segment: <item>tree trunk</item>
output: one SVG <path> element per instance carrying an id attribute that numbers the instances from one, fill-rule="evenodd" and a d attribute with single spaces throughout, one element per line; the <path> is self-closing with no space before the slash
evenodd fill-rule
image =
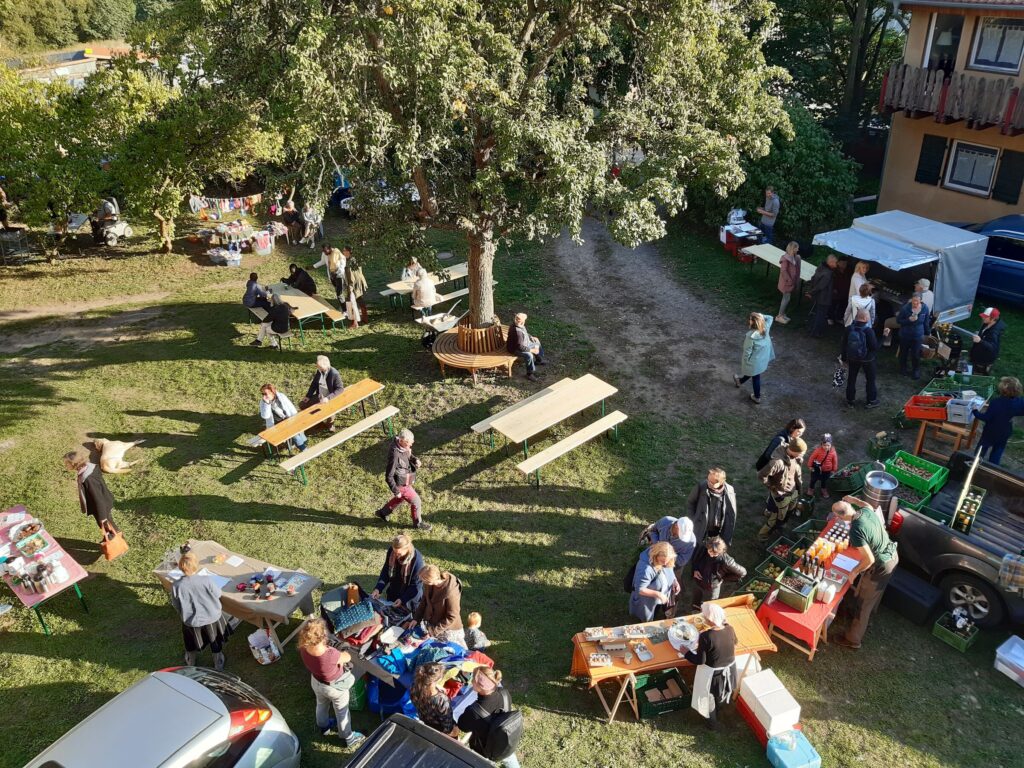
<path id="1" fill-rule="evenodd" d="M 868 0 L 858 0 L 850 36 L 850 53 L 846 76 L 843 101 L 840 110 L 840 117 L 843 130 L 852 133 L 855 127 L 856 116 L 860 106 L 857 100 L 858 87 L 862 74 L 864 55 L 863 35 L 866 23 Z"/>
<path id="2" fill-rule="evenodd" d="M 472 232 L 467 236 L 469 245 L 468 280 L 470 304 L 469 319 L 475 329 L 490 325 L 494 312 L 493 287 L 493 263 L 496 247 L 493 226 Z"/>
<path id="3" fill-rule="evenodd" d="M 153 214 L 159 223 L 159 233 L 161 248 L 164 253 L 171 253 L 173 249 L 173 218 L 169 217 L 164 217 L 159 211 L 154 209 Z"/>

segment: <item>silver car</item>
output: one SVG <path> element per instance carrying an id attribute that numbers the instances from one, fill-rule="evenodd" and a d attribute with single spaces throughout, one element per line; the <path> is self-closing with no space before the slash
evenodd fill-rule
<path id="1" fill-rule="evenodd" d="M 299 741 L 282 716 L 265 697 L 233 675 L 200 667 L 182 667 L 153 672 L 102 706 L 29 763 L 25 768 L 298 768 L 301 753 Z"/>

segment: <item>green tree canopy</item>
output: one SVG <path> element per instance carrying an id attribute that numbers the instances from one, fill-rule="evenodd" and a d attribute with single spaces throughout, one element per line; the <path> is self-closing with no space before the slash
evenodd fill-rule
<path id="1" fill-rule="evenodd" d="M 360 216 L 394 242 L 415 243 L 421 230 L 433 227 L 463 232 L 469 244 L 471 319 L 481 325 L 493 315 L 491 268 L 497 242 L 504 236 L 548 237 L 567 229 L 577 236 L 587 213 L 607 217 L 614 236 L 631 246 L 664 235 L 664 216 L 685 208 L 687 189 L 696 183 L 724 192 L 741 182 L 740 156 L 762 156 L 769 148 L 768 134 L 787 119 L 778 100 L 767 92 L 769 84 L 785 74 L 765 65 L 757 29 L 764 28 L 772 7 L 766 0 L 713 3 L 682 0 L 340 0 L 326 4 L 318 0 L 251 0 L 242 6 L 227 0 L 182 0 L 145 33 L 144 46 L 159 56 L 163 67 L 181 76 L 184 89 L 207 88 L 231 103 L 246 104 L 265 129 L 285 136 L 288 161 L 302 180 L 305 198 L 321 203 L 330 190 L 329 176 L 338 166 L 353 171 Z M 610 173 L 615 155 L 628 157 L 620 175 Z M 179 66 L 187 55 L 188 72 Z"/>

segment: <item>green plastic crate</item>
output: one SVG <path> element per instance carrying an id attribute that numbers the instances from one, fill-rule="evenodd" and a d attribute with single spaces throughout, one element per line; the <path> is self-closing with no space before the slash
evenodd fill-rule
<path id="1" fill-rule="evenodd" d="M 736 589 L 736 594 L 751 594 L 760 599 L 774 588 L 774 582 L 766 577 L 756 575 Z"/>
<path id="2" fill-rule="evenodd" d="M 949 469 L 903 451 L 899 451 L 885 462 L 886 471 L 896 477 L 899 482 L 921 492 L 934 492 L 941 488 L 948 479 Z M 902 459 L 913 466 L 927 470 L 932 473 L 930 478 L 924 479 L 900 470 L 895 464 L 896 459 Z"/>
<path id="3" fill-rule="evenodd" d="M 793 529 L 793 533 L 798 534 L 805 535 L 813 539 L 824 529 L 828 521 L 825 519 L 819 519 L 815 518 L 806 521 Z"/>
<path id="4" fill-rule="evenodd" d="M 855 493 L 862 489 L 867 468 L 871 466 L 872 462 L 851 462 L 840 469 L 829 478 L 827 485 L 830 493 L 839 495 Z M 853 473 L 848 477 L 837 477 L 839 473 L 852 469 Z"/>
<path id="5" fill-rule="evenodd" d="M 354 711 L 361 711 L 365 709 L 367 704 L 367 698 L 366 683 L 364 678 L 360 677 L 356 681 L 350 690 L 349 708 Z"/>
<path id="6" fill-rule="evenodd" d="M 951 515 L 947 513 L 937 510 L 927 505 L 925 505 L 918 511 L 929 518 L 945 526 L 949 526 L 951 519 Z"/>
<path id="7" fill-rule="evenodd" d="M 922 390 L 920 394 L 947 393 L 954 393 L 966 390 L 972 390 L 985 399 L 990 399 L 995 391 L 998 377 L 968 374 L 956 374 L 951 376 L 935 378 Z"/>
<path id="8" fill-rule="evenodd" d="M 775 576 L 770 576 L 765 573 L 764 570 L 769 564 L 777 566 L 780 570 L 780 572 L 784 571 L 788 566 L 788 563 L 782 559 L 771 555 L 766 559 L 755 567 L 754 572 L 759 576 L 766 578 L 771 581 L 775 581 Z"/>
<path id="9" fill-rule="evenodd" d="M 691 697 L 689 689 L 676 669 L 670 669 L 662 672 L 636 676 L 636 692 L 641 718 L 649 718 L 666 713 L 688 708 L 691 702 Z M 654 702 L 648 701 L 644 691 L 655 688 L 663 691 L 668 679 L 674 679 L 679 687 L 681 695 L 671 699 Z"/>
<path id="10" fill-rule="evenodd" d="M 895 494 L 899 499 L 899 503 L 902 508 L 909 509 L 916 511 L 922 511 L 931 499 L 933 495 L 931 492 L 917 492 L 921 494 L 921 500 L 915 503 L 905 499 L 901 496 L 898 488 Z"/>
<path id="11" fill-rule="evenodd" d="M 788 566 L 775 580 L 779 588 L 775 599 L 801 612 L 805 612 L 812 606 L 817 587 L 807 576 Z M 805 594 L 797 592 L 782 583 L 782 579 L 787 576 L 798 576 L 809 584 L 809 588 Z"/>
<path id="12" fill-rule="evenodd" d="M 811 535 L 806 536 L 801 536 L 795 541 L 790 553 L 789 561 L 791 564 L 795 563 L 798 558 L 794 553 L 797 549 L 805 550 L 810 547 L 815 537 Z"/>
<path id="13" fill-rule="evenodd" d="M 783 536 L 781 536 L 765 547 L 765 552 L 770 555 L 774 555 L 782 559 L 788 559 L 789 555 L 789 552 L 784 556 L 777 554 L 771 550 L 782 543 L 791 549 L 794 543 L 793 539 Z"/>
<path id="14" fill-rule="evenodd" d="M 932 634 L 951 646 L 962 652 L 966 652 L 977 639 L 980 631 L 976 625 L 972 627 L 969 637 L 965 637 L 957 632 L 946 627 L 944 623 L 948 622 L 952 625 L 952 615 L 947 612 L 942 615 L 936 622 L 933 627 Z"/>

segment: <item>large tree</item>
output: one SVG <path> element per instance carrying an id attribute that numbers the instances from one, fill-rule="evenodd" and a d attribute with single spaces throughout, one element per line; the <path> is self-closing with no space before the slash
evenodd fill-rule
<path id="1" fill-rule="evenodd" d="M 740 183 L 739 156 L 765 154 L 770 132 L 787 118 L 767 86 L 783 74 L 764 65 L 759 34 L 772 9 L 766 0 L 446 0 L 293 0 L 251 0 L 243 5 L 226 0 L 182 0 L 150 32 L 151 49 L 170 70 L 187 54 L 191 78 L 232 100 L 247 100 L 264 123 L 285 134 L 294 167 L 301 170 L 304 197 L 321 203 L 330 190 L 329 176 L 339 166 L 353 171 L 362 217 L 379 217 L 390 233 L 440 227 L 464 233 L 469 245 L 471 321 L 482 326 L 493 316 L 492 265 L 498 241 L 510 236 L 543 237 L 580 232 L 583 217 L 591 212 L 607 218 L 614 237 L 632 246 L 664 235 L 664 216 L 685 208 L 687 187 L 696 181 L 724 191 Z M 621 174 L 610 172 L 617 157 L 623 166 Z"/>

